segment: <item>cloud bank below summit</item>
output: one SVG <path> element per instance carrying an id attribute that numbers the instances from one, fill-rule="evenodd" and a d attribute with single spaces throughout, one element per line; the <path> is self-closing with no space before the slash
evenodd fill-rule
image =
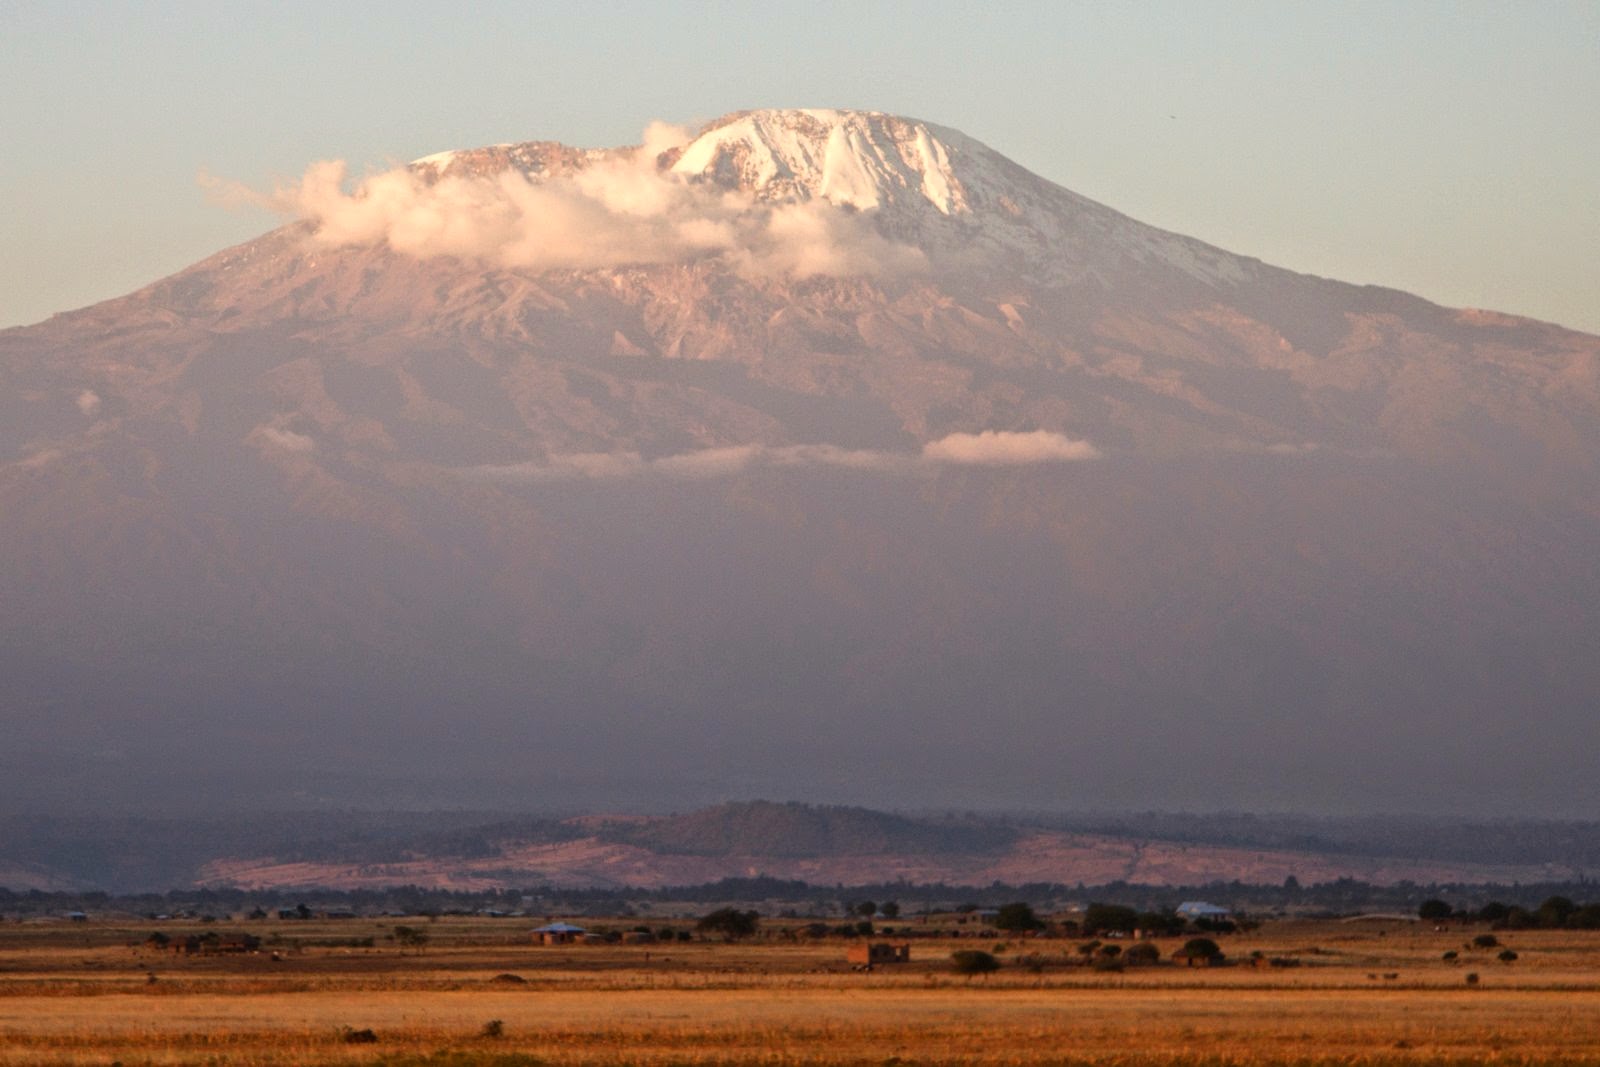
<path id="1" fill-rule="evenodd" d="M 518 171 L 437 177 L 419 167 L 400 167 L 365 177 L 350 191 L 348 164 L 338 160 L 314 162 L 299 179 L 264 193 L 202 174 L 201 183 L 224 205 L 261 207 L 314 226 L 313 242 L 325 247 L 384 246 L 414 257 L 450 256 L 479 260 L 501 267 L 533 269 L 595 269 L 719 258 L 746 276 L 899 276 L 928 268 L 922 250 L 884 238 L 863 214 L 820 200 L 796 203 L 765 203 L 745 191 L 685 178 L 656 167 L 658 155 L 689 140 L 686 132 L 676 127 L 652 123 L 638 149 L 600 158 L 575 171 L 532 179 Z"/>
<path id="2" fill-rule="evenodd" d="M 1092 460 L 1101 454 L 1091 443 L 1048 431 L 1016 432 L 986 431 L 979 433 L 955 433 L 924 445 L 920 453 L 849 449 L 823 444 L 779 446 L 749 445 L 713 448 L 646 459 L 636 452 L 558 454 L 537 462 L 473 467 L 461 473 L 479 480 L 509 483 L 543 483 L 579 481 L 618 481 L 647 477 L 686 480 L 703 480 L 735 475 L 756 468 L 833 468 L 900 476 L 926 475 L 948 466 L 1010 467 Z"/>

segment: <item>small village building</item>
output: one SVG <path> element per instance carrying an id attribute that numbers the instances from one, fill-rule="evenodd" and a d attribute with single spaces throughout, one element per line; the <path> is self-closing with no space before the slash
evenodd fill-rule
<path id="1" fill-rule="evenodd" d="M 873 966 L 884 964 L 906 963 L 910 961 L 910 944 L 897 945 L 884 942 L 874 942 L 851 945 L 847 951 L 847 962 L 855 966 Z"/>
<path id="2" fill-rule="evenodd" d="M 1227 908 L 1204 901 L 1185 901 L 1176 908 L 1176 914 L 1189 921 L 1209 920 L 1218 921 L 1230 919 L 1232 915 L 1231 911 Z"/>
<path id="3" fill-rule="evenodd" d="M 531 934 L 534 943 L 547 945 L 570 944 L 586 936 L 587 932 L 584 928 L 563 922 L 554 922 L 534 929 Z"/>

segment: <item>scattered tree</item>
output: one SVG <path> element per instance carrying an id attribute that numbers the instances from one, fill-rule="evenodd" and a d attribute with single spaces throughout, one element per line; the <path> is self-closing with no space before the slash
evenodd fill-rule
<path id="1" fill-rule="evenodd" d="M 1216 942 L 1208 938 L 1194 938 L 1185 942 L 1179 953 L 1185 957 L 1214 959 L 1223 957 L 1222 951 Z"/>
<path id="2" fill-rule="evenodd" d="M 1045 925 L 1036 915 L 1030 905 L 1025 902 L 1013 902 L 1000 907 L 994 922 L 995 928 L 1010 932 L 1025 932 L 1040 929 Z"/>
<path id="3" fill-rule="evenodd" d="M 1156 935 L 1166 936 L 1175 935 L 1183 931 L 1185 921 L 1172 910 L 1138 913 L 1135 922 L 1135 928 Z"/>
<path id="4" fill-rule="evenodd" d="M 897 902 L 891 900 L 886 902 L 881 905 L 880 911 L 883 917 L 887 919 L 897 919 L 900 914 L 900 907 Z"/>
<path id="5" fill-rule="evenodd" d="M 1084 931 L 1089 933 L 1130 932 L 1136 928 L 1139 913 L 1133 908 L 1119 905 L 1097 904 L 1091 903 L 1085 911 L 1083 926 Z"/>
<path id="6" fill-rule="evenodd" d="M 1421 904 L 1418 909 L 1419 918 L 1425 921 L 1435 922 L 1448 919 L 1452 916 L 1453 910 L 1449 904 L 1439 899 L 1429 899 Z"/>
<path id="7" fill-rule="evenodd" d="M 1501 902 L 1491 901 L 1478 910 L 1477 916 L 1479 920 L 1493 923 L 1503 921 L 1509 913 L 1509 907 Z"/>
<path id="8" fill-rule="evenodd" d="M 759 913 L 755 911 L 741 911 L 732 907 L 724 907 L 708 914 L 697 922 L 696 928 L 703 933 L 719 934 L 730 940 L 735 940 L 753 935 L 756 931 L 759 919 Z"/>
<path id="9" fill-rule="evenodd" d="M 1539 926 L 1550 928 L 1557 928 L 1565 926 L 1568 920 L 1578 909 L 1577 905 L 1567 897 L 1556 895 L 1548 898 L 1540 904 L 1533 914 Z"/>

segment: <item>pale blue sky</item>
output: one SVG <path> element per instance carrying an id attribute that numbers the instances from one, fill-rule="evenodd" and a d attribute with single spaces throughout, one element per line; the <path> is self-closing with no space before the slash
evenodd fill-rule
<path id="1" fill-rule="evenodd" d="M 1600 3 L 970 3 L 305 3 L 0 3 L 0 326 L 25 322 L 128 291 L 275 224 L 271 216 L 231 214 L 208 203 L 194 180 L 201 169 L 264 187 L 320 158 L 347 158 L 357 170 L 448 148 L 533 138 L 596 146 L 631 143 L 652 118 L 691 124 L 739 107 L 842 106 L 897 111 L 960 129 L 1049 178 L 1134 216 L 1296 270 L 1407 289 L 1447 304 L 1493 307 L 1600 332 Z"/>

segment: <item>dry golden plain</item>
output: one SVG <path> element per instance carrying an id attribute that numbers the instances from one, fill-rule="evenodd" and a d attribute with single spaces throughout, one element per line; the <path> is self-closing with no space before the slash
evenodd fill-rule
<path id="1" fill-rule="evenodd" d="M 1003 971 L 971 981 L 949 973 L 948 954 L 957 947 L 994 949 L 994 940 L 918 939 L 909 965 L 854 972 L 839 940 L 541 947 L 527 943 L 530 919 L 446 919 L 228 923 L 204 927 L 169 922 L 9 923 L 0 926 L 0 1065 L 399 1064 L 481 1065 L 566 1064 L 1289 1064 L 1600 1063 L 1600 932 L 1513 931 L 1497 935 L 1519 955 L 1512 964 L 1464 946 L 1482 927 L 1437 931 L 1414 923 L 1277 922 L 1222 941 L 1230 957 L 1242 960 L 1253 952 L 1298 958 L 1301 966 L 1270 970 L 1245 965 L 1194 971 L 1165 964 L 1106 973 L 1078 965 L 1077 940 L 1010 940 Z M 259 955 L 181 958 L 142 947 L 156 929 L 169 934 L 247 929 L 268 940 Z M 430 935 L 426 948 L 401 951 L 390 938 L 394 925 L 410 923 Z M 349 1044 L 346 1031 L 369 1029 L 377 1041 Z M 500 1037 L 483 1033 L 497 1019 Z M 1166 955 L 1181 942 L 1160 942 Z"/>

